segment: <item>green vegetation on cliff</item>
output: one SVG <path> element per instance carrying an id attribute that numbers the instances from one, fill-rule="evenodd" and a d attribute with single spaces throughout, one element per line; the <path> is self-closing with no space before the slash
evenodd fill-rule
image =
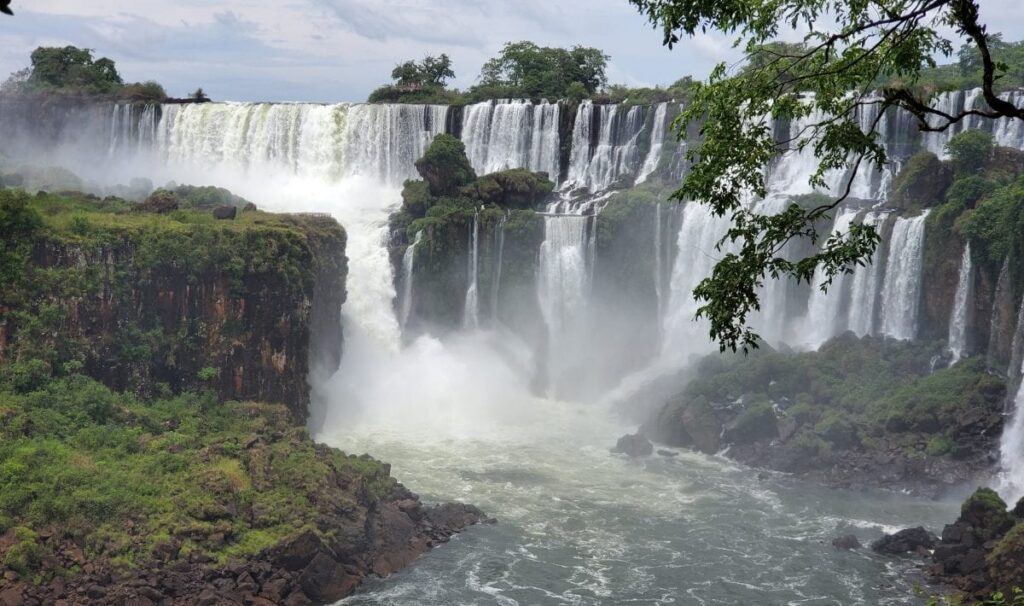
<path id="1" fill-rule="evenodd" d="M 38 47 L 31 55 L 31 67 L 15 73 L 0 88 L 0 93 L 51 93 L 94 96 L 109 96 L 137 101 L 164 101 L 167 97 L 162 85 L 152 81 L 141 83 L 124 83 L 116 68 L 115 62 L 105 57 L 94 60 L 92 50 L 70 46 L 60 47 Z"/>
<path id="2" fill-rule="evenodd" d="M 714 453 L 729 443 L 741 445 L 778 438 L 783 447 L 823 466 L 833 453 L 855 451 L 915 457 L 951 457 L 956 460 L 984 460 L 1000 431 L 1006 387 L 1004 380 L 987 372 L 982 358 L 966 359 L 952 367 L 931 372 L 933 363 L 942 350 L 942 343 L 909 343 L 877 338 L 857 338 L 849 333 L 829 341 L 816 352 L 796 353 L 761 351 L 745 356 L 710 356 L 700 363 L 696 376 L 678 399 L 667 406 L 652 429 L 662 440 Z M 744 426 L 757 427 L 757 434 L 744 430 Z"/>
<path id="3" fill-rule="evenodd" d="M 298 418 L 305 418 L 309 320 L 317 279 L 344 280 L 344 233 L 334 220 L 243 211 L 233 220 L 218 220 L 206 211 L 160 208 L 168 212 L 148 212 L 152 202 L 135 206 L 118 199 L 100 199 L 85 195 L 26 194 L 18 190 L 0 190 L 0 217 L 13 237 L 5 237 L 0 264 L 5 278 L 0 323 L 0 364 L 39 363 L 58 376 L 70 364 L 112 387 L 145 394 L 213 387 L 223 398 L 253 398 L 290 404 Z M 201 380 L 198 373 L 207 366 L 218 370 L 215 379 Z M 340 297 L 344 292 L 343 283 L 335 285 Z"/>
<path id="4" fill-rule="evenodd" d="M 285 406 L 253 403 L 218 403 L 212 392 L 165 395 L 146 400 L 126 393 L 116 393 L 75 371 L 57 380 L 21 363 L 0 371 L 0 536 L 11 532 L 20 542 L 5 552 L 2 563 L 26 578 L 47 581 L 57 575 L 75 575 L 84 563 L 106 561 L 127 569 L 170 550 L 182 557 L 201 553 L 219 563 L 249 558 L 309 529 L 330 541 L 358 524 L 358 503 L 389 498 L 397 485 L 383 464 L 314 445 L 301 427 L 292 425 Z M 79 546 L 82 560 L 64 569 L 56 558 L 70 544 Z"/>

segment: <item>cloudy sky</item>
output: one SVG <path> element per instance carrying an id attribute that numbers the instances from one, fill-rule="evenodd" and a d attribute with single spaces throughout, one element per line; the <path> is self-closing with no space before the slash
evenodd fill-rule
<path id="1" fill-rule="evenodd" d="M 458 87 L 472 86 L 481 64 L 507 41 L 528 39 L 544 45 L 570 46 L 576 44 L 599 47 L 612 57 L 608 71 L 611 82 L 635 85 L 668 84 L 683 75 L 705 76 L 715 63 L 737 59 L 728 38 L 710 34 L 686 41 L 670 51 L 661 46 L 661 36 L 624 0 L 278 0 L 12 0 L 17 17 L 0 19 L 0 77 L 26 66 L 31 49 L 41 45 L 75 45 L 95 49 L 97 54 L 114 59 L 126 80 L 158 80 L 174 95 L 184 95 L 201 85 L 215 99 L 321 101 L 361 101 L 378 85 L 387 82 L 391 68 L 401 60 L 446 52 L 454 59 Z M 983 16 L 993 31 L 1003 31 L 1010 40 L 1024 38 L 1024 8 L 1019 0 L 983 0 Z"/>

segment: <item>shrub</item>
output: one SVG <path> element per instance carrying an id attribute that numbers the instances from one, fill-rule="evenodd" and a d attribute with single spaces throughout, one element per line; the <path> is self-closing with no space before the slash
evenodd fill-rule
<path id="1" fill-rule="evenodd" d="M 952 165 L 957 175 L 972 175 L 981 172 L 991 159 L 995 146 L 994 140 L 991 134 L 980 130 L 967 130 L 951 138 L 944 150 L 949 154 Z"/>

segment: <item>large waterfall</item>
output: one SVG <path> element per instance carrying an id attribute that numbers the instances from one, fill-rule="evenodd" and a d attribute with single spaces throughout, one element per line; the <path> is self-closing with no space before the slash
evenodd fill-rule
<path id="1" fill-rule="evenodd" d="M 921 523 L 921 510 L 877 503 L 868 493 L 809 490 L 687 453 L 649 459 L 640 464 L 607 455 L 623 425 L 582 393 L 645 393 L 630 379 L 672 376 L 697 356 L 718 351 L 691 293 L 736 244 L 722 240 L 732 222 L 704 205 L 668 203 L 666 190 L 680 179 L 665 167 L 682 166 L 669 124 L 677 106 L 572 105 L 509 100 L 455 108 L 427 105 L 347 105 L 220 103 L 154 106 L 116 105 L 102 109 L 99 142 L 79 133 L 61 145 L 82 171 L 103 163 L 111 180 L 142 175 L 155 181 L 224 186 L 270 211 L 331 213 L 347 230 L 348 277 L 344 319 L 345 353 L 338 374 L 312 389 L 322 426 L 311 427 L 318 439 L 355 453 L 366 452 L 395 461 L 395 473 L 429 499 L 459 499 L 483 505 L 503 523 L 436 552 L 418 567 L 381 583 L 397 603 L 658 603 L 685 594 L 697 602 L 726 603 L 894 603 L 904 598 L 901 563 L 884 570 L 871 558 L 843 558 L 842 570 L 807 571 L 822 558 L 822 543 L 837 534 Z M 884 239 L 870 262 L 835 276 L 827 291 L 821 271 L 807 283 L 764 280 L 761 306 L 750 320 L 771 345 L 810 349 L 845 331 L 905 340 L 925 336 L 922 275 L 929 211 L 894 209 L 885 200 L 901 164 L 923 148 L 941 153 L 951 134 L 920 136 L 907 113 L 866 110 L 857 117 L 863 126 L 877 123 L 894 161 L 880 171 L 862 170 L 853 181 L 853 197 L 837 208 L 820 233 L 841 236 L 859 222 L 877 227 Z M 411 243 L 389 233 L 389 218 L 400 206 L 402 181 L 417 176 L 414 163 L 439 133 L 460 136 L 478 174 L 514 167 L 546 172 L 557 183 L 556 200 L 538 214 L 482 208 L 443 236 L 428 231 L 444 221 L 425 221 Z M 781 212 L 796 194 L 814 193 L 806 180 L 817 168 L 811 149 L 788 149 L 768 169 L 769 197 L 748 202 L 764 215 Z M 970 310 L 974 268 L 965 249 L 949 329 L 949 345 L 957 357 L 983 347 L 969 343 Z M 1003 443 L 1003 467 L 1011 492 L 1024 493 L 1024 388 Z M 640 234 L 612 242 L 614 188 L 638 185 L 628 222 Z M 988 127 L 1001 144 L 1024 149 L 1024 130 L 1018 122 L 1000 121 Z M 942 107 L 971 107 L 977 93 L 940 95 Z M 779 253 L 789 259 L 811 254 L 820 243 L 797 242 Z M 437 258 L 442 236 L 458 244 L 443 268 Z M 641 348 L 621 337 L 638 325 L 649 347 Z M 420 290 L 436 272 L 444 274 L 444 292 Z M 850 175 L 837 171 L 826 178 L 833 196 Z M 805 122 L 772 125 L 779 135 L 799 133 Z M 447 325 L 430 318 L 430 306 L 454 313 Z M 375 596 L 355 596 L 349 604 L 379 603 Z M 750 532 L 750 519 L 775 533 Z M 1013 292 L 1008 269 L 999 290 Z"/>

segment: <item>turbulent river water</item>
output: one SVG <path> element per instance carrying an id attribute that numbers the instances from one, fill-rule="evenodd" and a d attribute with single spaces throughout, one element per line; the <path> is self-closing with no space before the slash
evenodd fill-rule
<path id="1" fill-rule="evenodd" d="M 474 418 L 471 432 L 455 403 L 451 409 L 435 409 L 432 422 L 425 413 L 398 423 L 388 413 L 321 436 L 326 442 L 352 452 L 368 452 L 392 463 L 394 475 L 428 501 L 458 500 L 473 503 L 499 519 L 498 525 L 475 527 L 420 559 L 414 566 L 387 579 L 370 581 L 343 605 L 394 604 L 538 604 L 847 605 L 916 604 L 914 561 L 879 557 L 866 550 L 839 553 L 830 544 L 832 537 L 852 532 L 864 543 L 903 526 L 925 524 L 935 529 L 955 516 L 956 504 L 928 502 L 892 494 L 837 491 L 739 467 L 723 459 L 684 452 L 675 456 L 633 460 L 608 452 L 625 427 L 612 416 L 587 405 L 536 399 L 523 401 L 484 424 Z"/>

